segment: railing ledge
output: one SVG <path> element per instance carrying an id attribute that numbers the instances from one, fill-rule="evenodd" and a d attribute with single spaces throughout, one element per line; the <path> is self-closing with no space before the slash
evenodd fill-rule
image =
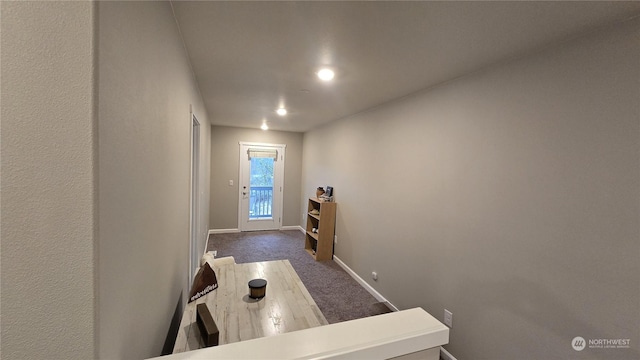
<path id="1" fill-rule="evenodd" d="M 328 325 L 267 337 L 165 356 L 153 359 L 162 360 L 209 359 L 365 359 L 388 359 L 435 348 L 448 343 L 449 337 L 449 329 L 421 308 L 406 310 Z"/>

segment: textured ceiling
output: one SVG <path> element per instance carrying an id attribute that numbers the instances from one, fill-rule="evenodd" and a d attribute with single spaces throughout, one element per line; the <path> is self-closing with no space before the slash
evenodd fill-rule
<path id="1" fill-rule="evenodd" d="M 636 2 L 364 2 L 322 2 L 318 1 L 284 2 L 261 1 L 257 2 L 173 1 L 172 6 L 190 58 L 211 122 L 217 125 L 259 128 L 264 119 L 271 129 L 301 132 L 367 109 L 510 58 L 524 55 L 604 26 L 623 21 L 640 14 L 640 3 Z M 322 64 L 335 68 L 336 77 L 331 83 L 321 83 L 314 74 Z M 274 112 L 281 105 L 289 110 L 288 116 L 280 117 Z"/>

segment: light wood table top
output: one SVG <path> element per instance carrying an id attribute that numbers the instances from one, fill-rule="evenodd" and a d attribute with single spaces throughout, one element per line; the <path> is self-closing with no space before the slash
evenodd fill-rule
<path id="1" fill-rule="evenodd" d="M 201 348 L 200 332 L 196 323 L 196 304 L 206 303 L 219 330 L 219 345 L 290 332 L 328 324 L 328 323 L 288 260 L 273 261 L 226 265 L 214 268 L 218 282 L 218 288 L 204 296 L 186 305 L 180 326 L 173 353 L 177 353 Z M 258 278 L 267 279 L 266 296 L 259 300 L 249 298 L 248 281 Z"/>

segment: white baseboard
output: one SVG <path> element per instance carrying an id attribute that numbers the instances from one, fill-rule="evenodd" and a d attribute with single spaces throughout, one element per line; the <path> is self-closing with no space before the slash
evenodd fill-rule
<path id="1" fill-rule="evenodd" d="M 283 226 L 279 229 L 282 230 L 298 230 L 302 232 L 304 232 L 304 230 L 301 226 L 297 225 L 293 225 L 295 226 Z"/>
<path id="2" fill-rule="evenodd" d="M 444 360 L 457 360 L 456 358 L 445 349 L 441 346 L 440 349 L 440 358 Z"/>
<path id="3" fill-rule="evenodd" d="M 400 311 L 397 307 L 390 302 L 381 294 L 365 281 L 357 274 L 336 256 L 334 254 L 333 260 L 341 267 L 373 296 L 380 302 L 386 302 L 390 308 L 394 311 Z"/>
<path id="4" fill-rule="evenodd" d="M 209 235 L 213 234 L 230 233 L 236 233 L 240 232 L 240 230 L 236 228 L 237 229 L 210 229 L 209 231 Z"/>
<path id="5" fill-rule="evenodd" d="M 209 231 L 209 235 L 213 234 L 232 233 L 237 233 L 241 232 L 240 230 L 236 228 L 237 229 L 210 229 Z M 298 225 L 293 225 L 295 226 L 283 226 L 279 229 L 282 230 L 298 230 L 304 233 L 305 232 L 303 228 L 302 227 Z"/>

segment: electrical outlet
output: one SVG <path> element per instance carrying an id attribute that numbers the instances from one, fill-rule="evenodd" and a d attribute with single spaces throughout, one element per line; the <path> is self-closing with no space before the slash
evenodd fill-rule
<path id="1" fill-rule="evenodd" d="M 452 312 L 451 312 L 446 309 L 444 311 L 444 324 L 450 328 L 452 328 L 452 321 L 453 317 Z"/>
<path id="2" fill-rule="evenodd" d="M 375 272 L 372 272 L 372 278 L 375 282 L 376 280 L 377 282 L 378 276 L 377 272 L 373 271 Z"/>

